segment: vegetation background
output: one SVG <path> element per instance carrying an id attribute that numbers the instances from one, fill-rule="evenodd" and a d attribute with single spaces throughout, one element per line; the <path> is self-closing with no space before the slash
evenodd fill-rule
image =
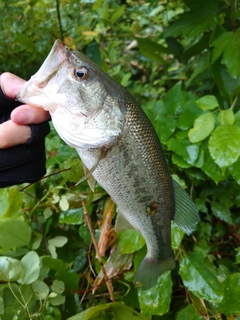
<path id="1" fill-rule="evenodd" d="M 41 181 L 31 185 L 14 186 L 0 190 L 0 316 L 2 320 L 32 319 L 111 320 L 147 319 L 160 320 L 240 319 L 240 119 L 240 7 L 237 0 L 162 0 L 158 1 L 70 0 L 0 0 L 0 61 L 1 71 L 10 71 L 26 79 L 35 73 L 46 57 L 56 39 L 60 37 L 69 47 L 82 51 L 131 92 L 142 106 L 154 125 L 162 143 L 171 174 L 189 193 L 199 209 L 201 221 L 193 235 L 188 238 L 173 224 L 172 243 L 178 263 L 176 270 L 163 274 L 156 287 L 146 291 L 134 287 L 132 283 L 134 273 L 146 250 L 142 238 L 132 230 L 123 232 L 116 237 L 113 230 L 116 208 L 100 185 L 93 194 L 85 181 L 76 187 L 76 183 L 83 174 L 81 163 L 75 152 L 63 143 L 53 129 L 46 140 L 47 174 Z M 105 269 L 111 279 L 108 290 L 101 270 L 101 263 L 97 257 L 85 219 L 90 217 L 99 244 Z M 113 292 L 114 301 L 110 300 L 109 292 Z"/>

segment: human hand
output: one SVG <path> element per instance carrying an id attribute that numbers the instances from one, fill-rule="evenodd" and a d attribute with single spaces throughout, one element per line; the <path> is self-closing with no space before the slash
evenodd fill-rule
<path id="1" fill-rule="evenodd" d="M 29 124 L 35 124 L 44 122 L 50 118 L 49 113 L 41 108 L 32 107 L 28 105 L 22 105 L 15 108 L 11 113 L 11 119 L 8 120 L 0 124 L 0 149 L 8 148 L 14 146 L 25 143 L 31 138 L 31 129 Z M 11 73 L 6 72 L 0 75 L 0 86 L 5 96 L 10 99 L 15 99 L 16 95 L 25 82 L 24 80 Z"/>
<path id="2" fill-rule="evenodd" d="M 49 114 L 41 108 L 32 107 L 28 105 L 23 105 L 15 100 L 16 95 L 24 83 L 24 80 L 10 73 L 3 73 L 0 77 L 0 188 L 10 186 L 27 182 L 30 183 L 37 181 L 46 173 L 45 162 L 46 164 L 45 147 L 45 136 L 50 132 L 49 123 L 45 120 L 49 119 Z"/>

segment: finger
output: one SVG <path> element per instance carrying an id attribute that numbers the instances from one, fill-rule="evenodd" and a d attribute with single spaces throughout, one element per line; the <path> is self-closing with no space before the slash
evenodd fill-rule
<path id="1" fill-rule="evenodd" d="M 4 72 L 6 73 L 1 74 L 0 80 L 1 82 L 0 84 L 3 92 L 8 98 L 15 99 L 16 97 L 16 95 L 25 82 L 26 81 L 13 74 L 8 72 Z"/>
<path id="2" fill-rule="evenodd" d="M 22 144 L 26 142 L 31 136 L 31 130 L 29 126 L 27 125 L 19 125 L 10 120 L 0 124 L 0 149 L 3 149 L 15 146 L 16 145 Z"/>
<path id="3" fill-rule="evenodd" d="M 21 105 L 12 111 L 11 116 L 11 120 L 16 123 L 19 124 L 35 124 L 40 123 L 49 119 L 50 117 L 49 113 L 43 109 L 42 108 L 32 107 L 28 105 Z"/>

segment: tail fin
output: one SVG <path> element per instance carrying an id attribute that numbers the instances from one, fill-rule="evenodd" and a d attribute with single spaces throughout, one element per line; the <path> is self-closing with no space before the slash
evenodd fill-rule
<path id="1" fill-rule="evenodd" d="M 134 281 L 134 285 L 140 283 L 143 290 L 149 289 L 150 288 L 157 284 L 158 278 L 158 277 L 166 271 L 167 271 L 171 270 L 175 268 L 175 262 L 173 257 L 168 257 L 170 258 L 162 259 L 156 259 L 144 258 L 144 259 L 139 266 L 136 273 Z"/>

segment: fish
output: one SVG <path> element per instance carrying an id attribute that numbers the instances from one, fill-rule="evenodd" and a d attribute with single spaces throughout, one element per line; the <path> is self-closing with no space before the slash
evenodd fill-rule
<path id="1" fill-rule="evenodd" d="M 175 268 L 175 262 L 174 253 L 171 246 L 171 223 L 172 219 L 188 235 L 192 233 L 199 221 L 198 211 L 189 195 L 172 178 L 169 171 L 161 144 L 155 129 L 139 104 L 127 90 L 108 75 L 98 66 L 81 52 L 69 49 L 61 40 L 56 40 L 51 50 L 39 70 L 26 82 L 17 95 L 17 100 L 30 105 L 43 108 L 50 112 L 53 125 L 61 138 L 71 147 L 75 148 L 81 159 L 86 173 L 83 179 L 87 179 L 93 191 L 95 180 L 105 189 L 117 206 L 116 232 L 129 228 L 133 228 L 139 231 L 145 240 L 147 253 L 137 270 L 135 275 L 134 284 L 145 290 L 155 286 L 160 275 Z"/>

